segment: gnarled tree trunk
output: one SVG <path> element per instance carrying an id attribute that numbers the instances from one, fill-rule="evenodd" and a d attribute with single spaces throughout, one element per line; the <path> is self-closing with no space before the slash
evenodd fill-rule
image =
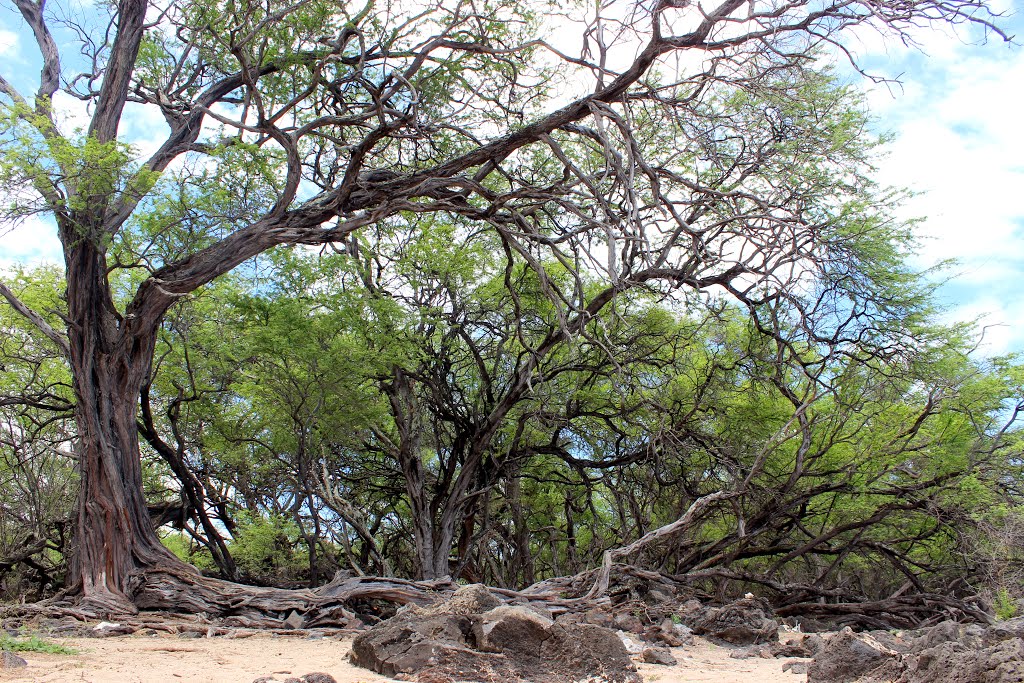
<path id="1" fill-rule="evenodd" d="M 162 546 L 152 526 L 144 497 L 136 420 L 139 391 L 150 370 L 156 331 L 155 325 L 148 321 L 122 318 L 114 308 L 107 279 L 104 254 L 83 237 L 67 253 L 67 262 L 70 359 L 77 401 L 76 410 L 80 480 L 78 525 L 72 575 L 87 603 L 106 609 L 133 609 L 125 593 L 128 579 L 137 570 L 164 565 L 184 565 Z"/>

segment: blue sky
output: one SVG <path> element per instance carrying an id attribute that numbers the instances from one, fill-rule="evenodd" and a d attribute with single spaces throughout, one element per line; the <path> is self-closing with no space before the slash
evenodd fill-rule
<path id="1" fill-rule="evenodd" d="M 880 130 L 896 134 L 879 166 L 879 179 L 883 183 L 910 188 L 920 193 L 904 207 L 905 217 L 921 217 L 922 250 L 914 265 L 923 268 L 948 259 L 958 259 L 940 293 L 948 320 L 979 320 L 987 327 L 983 352 L 991 355 L 1024 349 L 1024 294 L 1024 139 L 1024 51 L 994 36 L 984 45 L 976 32 L 956 34 L 951 28 L 919 30 L 917 49 L 886 42 L 866 30 L 850 45 L 863 68 L 876 75 L 899 79 L 901 84 L 873 84 L 861 78 L 853 81 L 865 91 Z M 36 218 L 17 228 L 0 233 L 0 269 L 14 263 L 60 262 L 60 256 L 53 230 Z M 29 33 L 7 2 L 0 13 L 0 72 L 16 83 L 36 76 L 38 67 Z M 997 0 L 1007 16 L 999 23 L 1024 43 L 1024 18 L 1004 0 Z M 141 133 L 156 122 L 130 118 L 129 125 Z"/>
<path id="2" fill-rule="evenodd" d="M 860 64 L 872 73 L 900 79 L 900 85 L 874 85 L 860 80 L 880 131 L 892 132 L 895 136 L 879 166 L 879 179 L 886 184 L 906 187 L 919 193 L 905 207 L 904 216 L 924 218 L 919 230 L 922 250 L 914 265 L 924 268 L 949 259 L 956 260 L 939 292 L 948 320 L 978 320 L 986 328 L 982 352 L 992 355 L 1024 351 L 1024 249 L 1024 83 L 1024 50 L 992 35 L 985 44 L 979 32 L 957 34 L 949 28 L 919 32 L 919 50 L 869 39 L 855 46 L 863 57 Z M 1024 19 L 1014 7 L 1004 6 L 1005 17 L 999 23 L 1024 42 Z"/>

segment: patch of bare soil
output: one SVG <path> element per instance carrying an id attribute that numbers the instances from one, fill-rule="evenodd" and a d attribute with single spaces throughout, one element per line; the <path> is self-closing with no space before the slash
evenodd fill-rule
<path id="1" fill-rule="evenodd" d="M 37 653 L 20 653 L 29 663 L 28 668 L 0 670 L 0 682 L 62 683 L 67 682 L 112 683 L 250 683 L 261 676 L 280 681 L 312 672 L 327 672 L 340 683 L 367 683 L 392 680 L 349 664 L 348 658 L 352 640 L 315 639 L 261 635 L 238 639 L 220 637 L 187 639 L 170 636 L 133 635 L 98 639 L 82 638 L 58 639 L 53 641 L 79 651 L 77 655 L 53 655 Z M 679 665 L 667 666 L 637 663 L 645 683 L 794 683 L 807 677 L 782 671 L 785 659 L 733 659 L 728 656 L 733 650 L 696 637 L 693 645 L 671 649 Z"/>

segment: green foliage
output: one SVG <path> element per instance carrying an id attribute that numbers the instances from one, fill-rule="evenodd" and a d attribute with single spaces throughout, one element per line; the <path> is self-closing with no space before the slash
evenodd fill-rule
<path id="1" fill-rule="evenodd" d="M 1002 620 L 1007 620 L 1018 616 L 1020 609 L 1020 604 L 1019 599 L 1012 594 L 1009 589 L 1005 587 L 1001 587 L 997 592 L 994 600 L 995 614 L 997 619 Z"/>
<path id="2" fill-rule="evenodd" d="M 69 369 L 54 343 L 12 308 L 0 304 L 0 559 L 24 558 L 0 571 L 0 591 L 6 597 L 43 596 L 58 588 L 66 569 L 64 549 L 74 512 L 74 495 L 79 477 L 69 448 L 74 436 L 72 413 L 75 401 Z M 57 268 L 44 267 L 32 270 L 11 270 L 4 280 L 24 303 L 40 313 L 51 326 L 59 329 L 63 322 L 59 316 L 66 306 L 61 298 L 62 275 Z M 26 549 L 34 551 L 25 558 Z"/>
<path id="3" fill-rule="evenodd" d="M 230 544 L 231 553 L 240 569 L 249 576 L 261 578 L 285 577 L 292 574 L 301 561 L 296 555 L 297 530 L 294 522 L 279 516 L 258 517 L 249 515 L 240 515 L 238 528 Z"/>
<path id="4" fill-rule="evenodd" d="M 163 545 L 174 553 L 178 558 L 202 571 L 215 571 L 217 567 L 209 550 L 196 544 L 195 541 L 182 532 L 161 534 L 161 541 Z"/>
<path id="5" fill-rule="evenodd" d="M 31 107 L 8 93 L 0 110 L 0 184 L 10 198 L 5 218 L 50 211 L 72 256 L 86 239 L 108 268 L 90 276 L 106 343 L 142 324 L 159 331 L 152 366 L 145 332 L 130 340 L 122 360 L 143 348 L 129 402 L 142 401 L 153 427 L 140 482 L 154 502 L 197 489 L 244 577 L 280 581 L 344 564 L 401 574 L 457 568 L 507 586 L 593 567 L 603 551 L 676 519 L 701 495 L 733 492 L 665 546 L 648 550 L 637 560 L 679 574 L 718 567 L 864 593 L 894 591 L 911 573 L 917 585 L 942 586 L 951 575 L 975 571 L 961 551 L 966 534 L 1012 526 L 978 510 L 1019 503 L 1020 432 L 1002 422 L 1020 399 L 1024 373 L 1015 359 L 978 360 L 969 352 L 974 330 L 935 325 L 929 285 L 907 265 L 915 225 L 892 218 L 903 193 L 875 185 L 872 166 L 880 144 L 858 93 L 827 70 L 773 47 L 767 30 L 757 39 L 769 49 L 731 63 L 726 40 L 712 75 L 669 77 L 651 70 L 615 97 L 582 101 L 552 130 L 539 125 L 522 145 L 511 143 L 537 113 L 560 107 L 581 71 L 555 69 L 535 39 L 546 17 L 512 0 L 430 5 L 407 17 L 391 3 L 174 2 L 144 34 L 129 91 L 185 138 L 174 164 L 140 162 L 131 144 L 53 128 L 45 96 Z M 0 557 L 41 538 L 39 556 L 59 561 L 74 483 L 72 380 L 51 342 L 7 306 L 0 308 L 3 420 L 0 499 Z M 61 272 L 43 269 L 4 277 L 56 329 L 67 325 Z M 204 570 L 215 567 L 194 515 L 189 534 L 164 534 L 164 545 Z M 993 571 L 997 558 L 1016 558 L 1018 542 L 989 547 L 988 584 L 1004 592 L 1017 578 Z M 483 140 L 509 146 L 463 166 L 451 161 Z"/>
<path id="6" fill-rule="evenodd" d="M 27 636 L 18 637 L 12 636 L 5 632 L 0 632 L 0 650 L 15 652 L 32 652 L 63 655 L 74 655 L 79 654 L 77 650 L 47 641 L 34 634 Z"/>

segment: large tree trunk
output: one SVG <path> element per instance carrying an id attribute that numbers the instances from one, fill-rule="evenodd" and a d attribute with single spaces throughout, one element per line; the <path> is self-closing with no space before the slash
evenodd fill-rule
<path id="1" fill-rule="evenodd" d="M 122 319 L 112 303 L 103 252 L 81 237 L 67 253 L 70 364 L 75 384 L 80 484 L 73 576 L 86 602 L 104 609 L 132 609 L 125 592 L 128 579 L 136 570 L 164 565 L 182 565 L 160 542 L 150 522 L 143 489 L 137 422 L 138 393 L 150 370 L 156 332 L 155 325 L 140 330 L 136 321 Z"/>

